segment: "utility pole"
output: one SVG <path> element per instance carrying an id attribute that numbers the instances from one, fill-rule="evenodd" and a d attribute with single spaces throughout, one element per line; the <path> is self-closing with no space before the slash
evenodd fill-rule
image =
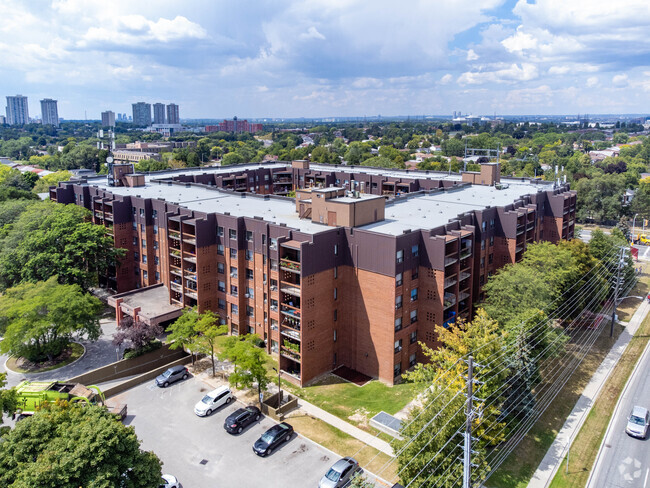
<path id="1" fill-rule="evenodd" d="M 464 443 L 464 460 L 463 483 L 463 488 L 471 488 L 471 452 L 473 408 L 473 357 L 470 355 L 468 359 L 467 393 L 466 414 L 465 438 Z"/>
<path id="2" fill-rule="evenodd" d="M 618 260 L 617 271 L 613 301 L 613 307 L 611 320 L 610 331 L 610 337 L 613 337 L 617 303 L 621 271 L 623 263 L 624 250 L 621 246 Z"/>

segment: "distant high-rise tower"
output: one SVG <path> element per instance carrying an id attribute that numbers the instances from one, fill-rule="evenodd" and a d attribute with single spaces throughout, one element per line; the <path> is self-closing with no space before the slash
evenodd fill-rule
<path id="1" fill-rule="evenodd" d="M 102 127 L 115 127 L 115 113 L 111 111 L 106 111 L 101 113 Z"/>
<path id="2" fill-rule="evenodd" d="M 140 126 L 150 126 L 152 121 L 151 114 L 151 104 L 143 102 L 140 102 L 132 104 L 133 118 L 133 124 Z"/>
<path id="3" fill-rule="evenodd" d="M 43 125 L 51 125 L 55 127 L 59 126 L 58 110 L 57 105 L 57 100 L 49 99 L 44 99 L 40 101 L 41 106 L 42 122 Z"/>
<path id="4" fill-rule="evenodd" d="M 166 108 L 167 114 L 167 123 L 170 124 L 180 124 L 179 110 L 179 106 L 176 104 L 171 103 L 173 104 L 168 104 Z"/>
<path id="5" fill-rule="evenodd" d="M 18 95 L 14 96 L 7 96 L 7 105 L 6 109 L 7 123 L 10 125 L 23 125 L 29 123 L 28 100 L 26 96 Z"/>
<path id="6" fill-rule="evenodd" d="M 165 104 L 161 103 L 155 103 L 153 106 L 153 116 L 154 114 L 153 123 L 156 124 L 165 124 Z"/>

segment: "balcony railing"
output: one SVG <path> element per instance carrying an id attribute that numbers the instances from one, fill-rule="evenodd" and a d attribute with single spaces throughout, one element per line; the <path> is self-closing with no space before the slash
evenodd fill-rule
<path id="1" fill-rule="evenodd" d="M 186 290 L 186 292 L 185 292 L 187 296 L 195 299 L 198 300 L 198 294 L 195 292 L 190 290 Z"/>
<path id="2" fill-rule="evenodd" d="M 460 301 L 462 301 L 469 297 L 469 293 L 465 292 L 460 292 L 458 297 Z"/>
<path id="3" fill-rule="evenodd" d="M 281 287 L 281 291 L 288 294 L 295 296 L 300 297 L 300 292 L 301 292 L 300 288 L 294 286 L 284 285 L 282 286 Z"/>
<path id="4" fill-rule="evenodd" d="M 300 273 L 301 269 L 301 267 L 300 263 L 299 263 L 285 259 L 281 259 L 280 263 L 280 267 L 285 270 Z"/>
<path id="5" fill-rule="evenodd" d="M 172 290 L 179 292 L 179 293 L 182 292 L 182 286 L 179 284 L 174 282 L 170 282 L 170 286 Z"/>
<path id="6" fill-rule="evenodd" d="M 185 272 L 184 275 L 185 278 L 188 279 L 192 280 L 196 282 L 197 280 L 197 275 L 193 273 Z"/>
<path id="7" fill-rule="evenodd" d="M 196 257 L 193 257 L 195 256 L 185 254 L 183 257 L 184 260 L 195 264 L 197 263 Z"/>
<path id="8" fill-rule="evenodd" d="M 177 276 L 182 277 L 182 274 L 180 270 L 176 269 L 170 269 L 170 273 Z"/>
<path id="9" fill-rule="evenodd" d="M 281 334 L 292 338 L 296 340 L 300 341 L 301 337 L 299 332 L 291 329 L 285 328 L 281 329 Z"/>
<path id="10" fill-rule="evenodd" d="M 457 299 L 455 295 L 450 293 L 445 293 L 444 296 L 444 304 L 443 302 L 444 309 L 446 309 L 452 306 L 456 303 Z"/>
<path id="11" fill-rule="evenodd" d="M 471 248 L 466 248 L 460 251 L 460 258 L 461 260 L 466 258 L 470 256 L 471 254 Z"/>
<path id="12" fill-rule="evenodd" d="M 445 279 L 444 284 L 444 288 L 448 288 L 456 284 L 457 282 L 457 280 L 455 276 L 450 278 Z"/>
<path id="13" fill-rule="evenodd" d="M 281 312 L 286 315 L 293 317 L 300 318 L 301 314 L 300 315 L 300 310 L 298 310 L 294 308 L 284 304 L 282 304 L 281 307 Z"/>
<path id="14" fill-rule="evenodd" d="M 196 239 L 192 237 L 188 238 L 184 238 L 183 241 L 185 243 L 187 243 L 196 246 Z"/>
<path id="15" fill-rule="evenodd" d="M 169 251 L 172 256 L 180 257 L 181 255 L 181 251 L 178 249 L 172 248 L 171 247 Z"/>
<path id="16" fill-rule="evenodd" d="M 524 247 L 522 246 L 518 246 L 515 248 L 515 252 L 518 253 L 522 251 L 523 251 Z"/>
<path id="17" fill-rule="evenodd" d="M 456 318 L 455 316 L 448 319 L 443 322 L 443 327 L 447 328 L 451 325 L 452 325 L 456 322 Z"/>
<path id="18" fill-rule="evenodd" d="M 300 354 L 285 348 L 284 345 L 281 349 L 280 354 L 293 360 L 296 361 L 300 362 Z"/>
<path id="19" fill-rule="evenodd" d="M 459 280 L 462 281 L 463 281 L 471 276 L 471 273 L 463 271 L 459 273 Z"/>
<path id="20" fill-rule="evenodd" d="M 455 263 L 459 260 L 458 259 L 454 257 L 445 257 L 444 262 L 445 267 Z"/>
<path id="21" fill-rule="evenodd" d="M 295 330 L 299 331 L 301 328 L 301 323 L 299 319 L 293 317 L 285 316 L 284 316 L 282 321 L 282 325 L 286 327 L 289 327 Z"/>

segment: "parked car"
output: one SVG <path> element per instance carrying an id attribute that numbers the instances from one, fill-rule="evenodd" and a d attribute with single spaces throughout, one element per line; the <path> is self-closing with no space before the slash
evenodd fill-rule
<path id="1" fill-rule="evenodd" d="M 163 474 L 159 486 L 159 488 L 179 488 L 180 486 L 177 479 L 173 476 L 168 474 Z"/>
<path id="2" fill-rule="evenodd" d="M 177 365 L 169 368 L 155 379 L 156 385 L 160 387 L 166 387 L 175 382 L 181 379 L 185 379 L 189 376 L 189 372 L 185 366 L 181 365 Z"/>
<path id="3" fill-rule="evenodd" d="M 648 433 L 648 429 L 650 424 L 650 415 L 648 409 L 640 406 L 634 406 L 628 420 L 626 428 L 626 433 L 631 436 L 643 439 L 645 439 Z"/>
<path id="4" fill-rule="evenodd" d="M 357 461 L 350 457 L 344 457 L 335 463 L 321 479 L 319 483 L 319 488 L 341 488 L 347 485 L 359 469 L 359 465 Z"/>
<path id="5" fill-rule="evenodd" d="M 270 455 L 275 448 L 283 442 L 288 442 L 291 438 L 294 431 L 292 426 L 285 422 L 281 422 L 283 423 L 277 424 L 266 431 L 253 445 L 253 450 L 257 455 L 262 456 Z"/>
<path id="6" fill-rule="evenodd" d="M 225 386 L 222 386 L 206 394 L 195 406 L 194 411 L 197 416 L 209 416 L 215 410 L 226 404 L 230 403 L 233 399 L 232 394 L 229 388 Z"/>
<path id="7" fill-rule="evenodd" d="M 240 434 L 247 426 L 260 419 L 261 415 L 260 409 L 255 406 L 248 406 L 246 407 L 237 409 L 237 410 L 227 417 L 224 423 L 224 429 L 231 434 Z"/>

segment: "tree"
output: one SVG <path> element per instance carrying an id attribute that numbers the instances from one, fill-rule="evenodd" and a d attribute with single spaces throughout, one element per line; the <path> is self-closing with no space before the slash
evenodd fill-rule
<path id="1" fill-rule="evenodd" d="M 0 352 L 28 358 L 33 361 L 40 361 L 46 358 L 50 360 L 63 351 L 75 336 L 80 337 L 85 335 L 89 340 L 96 340 L 101 333 L 98 316 L 102 306 L 98 299 L 83 292 L 79 285 L 62 285 L 57 283 L 57 277 L 55 276 L 44 282 L 22 284 L 7 290 L 0 298 L 0 331 L 4 336 L 4 340 L 0 342 Z"/>
<path id="2" fill-rule="evenodd" d="M 150 172 L 161 171 L 169 169 L 169 164 L 165 161 L 159 161 L 152 159 L 146 159 L 148 160 L 143 160 L 135 164 L 135 170 L 138 172 L 146 172 L 144 173 Z"/>
<path id="3" fill-rule="evenodd" d="M 146 346 L 163 333 L 162 327 L 157 324 L 148 324 L 138 319 L 134 321 L 131 316 L 127 316 L 120 321 L 118 331 L 114 334 L 112 343 L 116 346 L 121 346 L 127 340 L 135 351 L 141 351 Z"/>
<path id="4" fill-rule="evenodd" d="M 43 193 L 48 192 L 50 186 L 55 186 L 58 182 L 65 181 L 69 181 L 73 175 L 68 171 L 62 170 L 44 176 L 39 179 L 32 190 L 35 193 Z"/>
<path id="5" fill-rule="evenodd" d="M 240 384 L 244 387 L 248 388 L 252 388 L 253 384 L 257 384 L 258 394 L 258 398 L 260 398 L 260 394 L 272 380 L 266 367 L 267 356 L 264 350 L 254 344 L 261 339 L 256 335 L 247 335 L 246 340 L 237 342 L 237 361 L 234 372 L 229 378 L 229 382 L 234 385 Z"/>
<path id="6" fill-rule="evenodd" d="M 58 275 L 60 283 L 67 284 L 76 283 L 86 290 L 97 283 L 98 275 L 105 274 L 109 266 L 116 263 L 125 251 L 114 247 L 112 239 L 106 236 L 104 228 L 89 221 L 89 210 L 75 205 L 62 205 L 47 201 L 31 204 L 13 224 L 6 236 L 0 240 L 0 290 L 10 287 L 22 282 L 33 282 L 46 280 L 52 276 Z"/>
<path id="7" fill-rule="evenodd" d="M 14 413 L 17 405 L 15 391 L 14 389 L 5 390 L 4 387 L 6 384 L 6 373 L 0 373 L 0 438 L 9 432 L 10 428 L 2 425 L 4 421 L 4 414 L 10 415 Z"/>
<path id="8" fill-rule="evenodd" d="M 222 165 L 225 166 L 230 165 L 241 164 L 245 162 L 243 157 L 239 154 L 235 153 L 228 153 L 223 156 L 222 161 Z"/>
<path id="9" fill-rule="evenodd" d="M 217 338 L 227 333 L 227 324 L 219 325 L 219 316 L 213 312 L 209 310 L 199 315 L 194 327 L 195 332 L 197 333 L 194 342 L 200 352 L 209 353 L 211 358 L 213 377 L 216 373 L 215 362 L 215 353 L 217 342 Z"/>
<path id="10" fill-rule="evenodd" d="M 467 366 L 463 359 L 472 354 L 476 362 L 486 366 L 475 370 L 475 378 L 482 383 L 478 396 L 484 401 L 477 407 L 482 409 L 482 417 L 473 420 L 473 433 L 479 440 L 471 446 L 476 453 L 471 460 L 477 465 L 474 470 L 476 478 L 482 478 L 488 469 L 485 459 L 487 449 L 504 440 L 506 435 L 505 426 L 499 419 L 500 407 L 504 400 L 502 386 L 509 374 L 508 368 L 502 356 L 506 335 L 492 319 L 480 308 L 472 323 L 460 321 L 451 329 L 435 328 L 442 346 L 434 351 L 420 342 L 424 354 L 430 359 L 429 363 L 419 364 L 410 372 L 403 374 L 406 380 L 420 384 L 424 390 L 421 406 L 412 408 L 401 432 L 404 439 L 393 441 L 394 450 L 398 452 L 397 459 L 402 484 L 420 488 L 427 479 L 428 486 L 442 482 L 449 473 L 451 478 L 462 477 L 462 465 L 455 460 L 460 453 L 457 448 L 457 439 L 464 428 L 465 381 L 463 377 L 467 375 Z"/>
<path id="11" fill-rule="evenodd" d="M 60 488 L 76 487 L 111 488 L 119 486 L 135 488 L 147 488 L 158 485 L 161 475 L 161 462 L 153 452 L 142 451 L 133 427 L 128 427 L 119 422 L 102 406 L 86 406 L 68 405 L 63 402 L 56 405 L 48 405 L 34 415 L 17 423 L 14 429 L 4 436 L 0 456 L 0 485 L 15 488 L 33 486 Z"/>
<path id="12" fill-rule="evenodd" d="M 193 365 L 194 363 L 194 354 L 191 348 L 194 344 L 198 334 L 195 328 L 196 324 L 198 321 L 198 313 L 196 307 L 191 308 L 184 308 L 182 315 L 168 328 L 167 342 L 170 343 L 169 348 L 172 349 L 187 348 L 190 352 Z"/>

